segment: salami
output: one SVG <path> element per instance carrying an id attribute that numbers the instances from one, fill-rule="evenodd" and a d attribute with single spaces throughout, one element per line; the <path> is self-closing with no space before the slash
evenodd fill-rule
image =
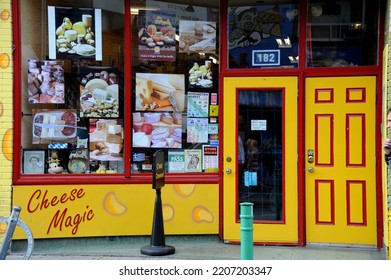
<path id="1" fill-rule="evenodd" d="M 69 111 L 66 112 L 65 111 L 61 117 L 61 121 L 62 120 L 68 125 L 76 125 L 76 117 L 74 113 Z M 74 134 L 76 128 L 70 127 L 64 127 L 62 131 L 62 132 L 65 136 L 69 136 L 73 134 Z"/>

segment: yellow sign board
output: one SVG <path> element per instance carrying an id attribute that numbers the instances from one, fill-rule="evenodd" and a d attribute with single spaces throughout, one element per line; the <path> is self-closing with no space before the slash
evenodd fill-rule
<path id="1" fill-rule="evenodd" d="M 35 238 L 81 237 L 92 236 L 150 235 L 154 206 L 155 192 L 150 185 L 75 185 L 73 186 L 14 186 L 13 204 L 21 207 L 20 219 L 29 226 Z M 170 184 L 162 190 L 162 208 L 166 234 L 218 234 L 218 185 Z M 22 230 L 18 228 L 13 237 L 17 239 L 27 238 Z"/>

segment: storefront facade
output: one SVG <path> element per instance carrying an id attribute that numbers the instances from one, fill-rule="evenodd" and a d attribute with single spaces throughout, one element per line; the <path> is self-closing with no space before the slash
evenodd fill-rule
<path id="1" fill-rule="evenodd" d="M 0 30 L 8 39 L 0 42 L 2 158 L 0 216 L 8 216 L 13 205 L 22 206 L 21 217 L 37 238 L 150 235 L 155 197 L 151 170 L 156 152 L 163 151 L 165 159 L 165 185 L 162 190 L 164 226 L 166 234 L 214 234 L 230 244 L 240 242 L 240 202 L 253 202 L 255 243 L 305 246 L 310 243 L 365 246 L 388 248 L 387 175 L 381 149 L 385 128 L 381 125 L 387 102 L 387 41 L 388 7 L 384 1 L 340 1 L 325 4 L 318 1 L 209 1 L 193 3 L 189 1 L 85 1 L 19 1 L 3 2 Z M 23 231 L 16 231 L 15 238 L 25 239 Z M 0 225 L 0 234 L 4 233 L 5 225 Z"/>

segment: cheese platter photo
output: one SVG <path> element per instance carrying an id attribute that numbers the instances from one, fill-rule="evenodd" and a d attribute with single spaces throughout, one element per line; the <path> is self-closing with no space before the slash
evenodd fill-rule
<path id="1" fill-rule="evenodd" d="M 141 113 L 138 112 L 133 114 L 132 141 L 134 147 L 169 148 L 182 148 L 182 115 L 179 113 L 169 113 L 167 112 L 163 113 L 159 112 Z"/>

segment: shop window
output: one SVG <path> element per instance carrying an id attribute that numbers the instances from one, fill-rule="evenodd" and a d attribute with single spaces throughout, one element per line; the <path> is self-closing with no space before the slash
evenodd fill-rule
<path id="1" fill-rule="evenodd" d="M 166 172 L 171 173 L 218 172 L 219 87 L 218 83 L 219 43 L 219 0 L 210 0 L 207 7 L 195 5 L 189 0 L 187 4 L 182 1 L 130 1 L 131 11 L 124 11 L 125 0 L 109 1 L 34 1 L 20 0 L 21 42 L 21 91 L 17 97 L 21 100 L 21 119 L 20 132 L 21 142 L 20 171 L 21 175 L 42 174 L 62 174 L 66 176 L 74 174 L 122 174 L 150 172 L 153 154 L 160 149 L 164 152 L 166 160 Z M 125 13 L 130 13 L 131 34 L 125 34 Z M 131 69 L 125 69 L 125 50 L 131 50 Z M 131 85 L 125 85 L 125 77 L 131 76 Z M 130 162 L 131 170 L 125 170 L 126 162 Z"/>
<path id="2" fill-rule="evenodd" d="M 166 162 L 166 172 L 173 173 L 210 172 L 214 173 L 218 171 L 219 115 L 219 97 L 218 74 L 219 53 L 218 44 L 218 26 L 219 0 L 211 0 L 207 7 L 193 5 L 193 0 L 184 5 L 182 1 L 161 2 L 157 1 L 148 1 L 132 13 L 132 119 L 132 173 L 150 172 L 153 154 L 158 150 L 164 151 Z"/>
<path id="3" fill-rule="evenodd" d="M 268 1 L 270 3 L 261 3 L 266 1 L 247 1 L 245 2 L 232 0 L 228 2 L 228 68 L 297 68 L 299 55 L 298 50 L 299 18 L 299 8 L 298 1 L 272 1 Z"/>
<path id="4" fill-rule="evenodd" d="M 115 1 L 109 6 L 102 1 L 76 1 L 21 1 L 21 38 L 22 42 L 21 75 L 21 111 L 22 115 L 21 136 L 21 174 L 74 174 L 97 173 L 104 169 L 111 173 L 123 173 L 124 119 L 124 54 L 124 1 Z"/>
<path id="5" fill-rule="evenodd" d="M 364 0 L 352 1 L 330 1 L 330 2 L 311 0 L 308 5 L 307 42 L 307 66 L 312 67 L 329 67 L 352 66 L 360 66 L 377 65 L 377 61 L 379 25 L 378 23 L 379 17 L 379 1 L 368 1 Z"/>

